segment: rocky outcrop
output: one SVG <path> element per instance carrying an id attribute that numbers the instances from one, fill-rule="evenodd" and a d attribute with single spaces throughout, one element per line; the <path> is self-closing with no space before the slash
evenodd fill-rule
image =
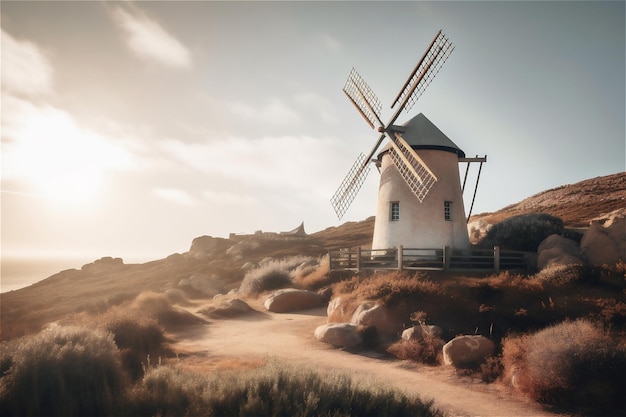
<path id="1" fill-rule="evenodd" d="M 228 240 L 205 235 L 193 239 L 189 252 L 189 255 L 197 259 L 202 259 L 208 257 L 212 257 L 224 253 L 229 244 Z"/>
<path id="2" fill-rule="evenodd" d="M 81 271 L 91 273 L 108 272 L 123 268 L 124 266 L 123 258 L 103 257 L 91 263 L 86 264 L 81 267 Z"/>
<path id="3" fill-rule="evenodd" d="M 552 234 L 542 241 L 537 250 L 537 266 L 539 270 L 551 266 L 556 266 L 574 264 L 584 264 L 582 253 L 578 244 L 572 240 L 556 234 Z"/>
<path id="4" fill-rule="evenodd" d="M 355 325 L 347 323 L 331 323 L 322 325 L 316 328 L 314 335 L 317 340 L 342 348 L 352 349 L 356 348 L 362 344 L 363 340 Z"/>
<path id="5" fill-rule="evenodd" d="M 626 216 L 614 216 L 603 224 L 596 222 L 592 222 L 589 228 L 582 238 L 580 245 L 581 250 L 586 257 L 589 264 L 593 265 L 616 264 L 619 260 L 626 261 Z"/>
<path id="6" fill-rule="evenodd" d="M 477 335 L 465 335 L 463 336 L 458 336 L 447 343 L 443 347 L 443 355 L 444 363 L 459 368 L 469 367 L 483 362 L 495 352 L 495 344 L 489 339 L 483 336 Z"/>
<path id="7" fill-rule="evenodd" d="M 290 288 L 279 290 L 268 296 L 264 302 L 265 308 L 269 311 L 279 313 L 284 313 L 318 307 L 323 304 L 323 298 L 319 294 L 310 291 Z"/>

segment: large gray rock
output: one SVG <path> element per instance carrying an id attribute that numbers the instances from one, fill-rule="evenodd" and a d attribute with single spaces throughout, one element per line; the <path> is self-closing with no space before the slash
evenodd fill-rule
<path id="1" fill-rule="evenodd" d="M 479 364 L 489 357 L 492 356 L 495 350 L 495 345 L 491 340 L 483 336 L 477 335 L 466 335 L 462 336 L 458 336 L 447 343 L 443 347 L 443 357 L 445 365 L 452 365 L 460 368 Z"/>
<path id="2" fill-rule="evenodd" d="M 626 261 L 626 217 L 622 216 L 617 216 L 610 219 L 603 225 L 598 222 L 592 222 L 589 228 L 583 237 L 580 244 L 581 250 L 585 255 L 589 264 L 594 265 L 602 265 L 606 264 L 611 265 L 617 263 L 619 260 Z"/>
<path id="3" fill-rule="evenodd" d="M 398 333 L 401 331 L 401 324 L 393 320 L 385 307 L 370 301 L 366 301 L 359 305 L 353 314 L 351 321 L 352 324 L 368 327 L 372 326 L 376 328 L 378 336 L 383 339 L 392 339 L 397 338 Z"/>
<path id="4" fill-rule="evenodd" d="M 267 297 L 264 303 L 265 308 L 269 311 L 279 313 L 284 313 L 318 307 L 323 304 L 323 299 L 319 294 L 310 291 L 290 288 L 276 291 Z"/>
<path id="5" fill-rule="evenodd" d="M 537 266 L 539 270 L 550 266 L 557 266 L 573 264 L 584 264 L 583 255 L 577 242 L 556 234 L 552 234 L 542 241 L 537 250 Z"/>
<path id="6" fill-rule="evenodd" d="M 314 334 L 317 340 L 328 343 L 334 346 L 344 348 L 353 349 L 361 345 L 363 340 L 355 325 L 347 323 L 331 323 L 322 325 L 316 328 Z"/>

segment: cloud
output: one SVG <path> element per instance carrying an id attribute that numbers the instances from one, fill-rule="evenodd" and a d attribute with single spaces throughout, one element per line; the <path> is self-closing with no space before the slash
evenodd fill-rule
<path id="1" fill-rule="evenodd" d="M 314 92 L 307 93 L 303 93 L 295 96 L 295 102 L 305 107 L 309 111 L 316 113 L 325 123 L 332 124 L 336 124 L 340 121 L 337 116 L 337 110 L 332 101 L 324 96 Z"/>
<path id="2" fill-rule="evenodd" d="M 1 35 L 2 73 L 2 91 L 9 92 L 14 94 L 35 95 L 51 92 L 52 88 L 53 69 L 46 55 L 40 50 L 36 44 L 26 41 L 21 41 L 14 38 L 2 29 Z"/>
<path id="3" fill-rule="evenodd" d="M 331 35 L 327 33 L 323 33 L 319 35 L 319 39 L 323 46 L 327 49 L 333 53 L 338 54 L 342 52 L 343 48 L 343 44 Z"/>
<path id="4" fill-rule="evenodd" d="M 300 117 L 297 112 L 278 98 L 270 98 L 268 102 L 258 108 L 245 103 L 238 102 L 230 103 L 227 107 L 234 115 L 240 118 L 244 121 L 256 123 L 266 123 L 274 125 L 286 125 L 296 123 L 300 121 Z"/>
<path id="5" fill-rule="evenodd" d="M 252 189 L 286 189 L 294 190 L 325 189 L 328 194 L 340 179 L 335 171 L 338 166 L 342 176 L 345 162 L 340 160 L 347 154 L 340 140 L 329 138 L 317 138 L 306 136 L 269 136 L 257 138 L 232 138 L 204 143 L 187 143 L 177 140 L 161 141 L 161 152 L 178 161 L 178 165 L 198 171 L 208 177 L 217 176 L 222 182 L 227 179 L 236 180 Z"/>
<path id="6" fill-rule="evenodd" d="M 113 11 L 114 20 L 123 31 L 125 35 L 127 44 L 130 49 L 142 58 L 154 60 L 164 65 L 176 68 L 190 68 L 192 61 L 190 51 L 180 42 L 174 37 L 164 30 L 157 22 L 138 12 L 130 13 L 119 7 Z"/>
<path id="7" fill-rule="evenodd" d="M 184 205 L 190 205 L 194 204 L 194 199 L 185 191 L 180 189 L 168 188 L 153 188 L 153 194 L 160 198 L 173 202 Z"/>

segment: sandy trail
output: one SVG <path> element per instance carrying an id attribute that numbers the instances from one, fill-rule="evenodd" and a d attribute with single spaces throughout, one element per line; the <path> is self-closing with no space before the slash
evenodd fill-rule
<path id="1" fill-rule="evenodd" d="M 540 405 L 516 396 L 500 384 L 484 384 L 465 378 L 459 378 L 451 367 L 430 367 L 418 365 L 405 361 L 384 360 L 377 354 L 352 354 L 318 341 L 313 336 L 314 329 L 327 321 L 325 307 L 292 314 L 259 313 L 255 316 L 238 319 L 217 320 L 206 326 L 198 326 L 183 334 L 178 334 L 178 348 L 202 354 L 210 361 L 219 358 L 234 358 L 247 361 L 274 358 L 286 363 L 301 364 L 320 372 L 327 371 L 347 374 L 356 380 L 368 380 L 383 384 L 390 384 L 409 393 L 417 394 L 424 400 L 433 399 L 436 406 L 451 416 L 511 416 L 517 417 L 526 416 L 539 417 L 556 415 L 541 409 Z"/>

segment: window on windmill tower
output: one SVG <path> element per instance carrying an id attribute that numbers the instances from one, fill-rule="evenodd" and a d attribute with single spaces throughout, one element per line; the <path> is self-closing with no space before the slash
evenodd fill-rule
<path id="1" fill-rule="evenodd" d="M 399 221 L 400 213 L 400 206 L 399 202 L 391 202 L 390 207 L 390 220 L 393 221 Z"/>
<path id="2" fill-rule="evenodd" d="M 444 217 L 445 221 L 450 221 L 452 220 L 451 215 L 451 208 L 452 202 L 450 201 L 444 201 Z"/>

